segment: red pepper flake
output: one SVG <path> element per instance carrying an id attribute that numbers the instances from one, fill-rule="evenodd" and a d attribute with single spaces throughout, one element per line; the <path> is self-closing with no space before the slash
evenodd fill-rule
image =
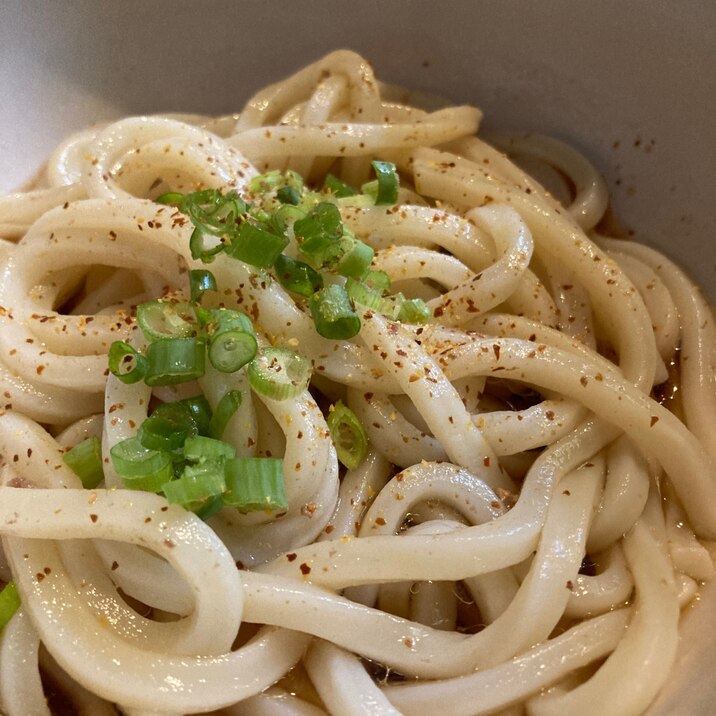
<path id="1" fill-rule="evenodd" d="M 587 377 L 583 376 L 580 378 L 580 382 L 582 386 L 586 387 L 588 383 L 588 381 Z"/>
<path id="2" fill-rule="evenodd" d="M 334 525 L 330 524 L 329 524 L 324 528 L 324 532 L 327 534 L 329 534 L 333 532 L 335 528 Z"/>
<path id="3" fill-rule="evenodd" d="M 89 516 L 92 522 L 95 523 L 96 523 L 98 519 L 98 515 L 96 514 L 90 514 Z"/>
<path id="4" fill-rule="evenodd" d="M 376 517 L 375 523 L 380 526 L 384 526 L 386 524 L 386 520 L 382 517 L 378 517 L 377 519 Z"/>
<path id="5" fill-rule="evenodd" d="M 486 467 L 490 467 L 490 458 L 489 456 L 485 456 L 483 459 L 483 465 Z"/>
<path id="6" fill-rule="evenodd" d="M 111 567 L 111 571 L 115 571 L 119 566 L 118 562 L 114 561 L 113 560 Z"/>
<path id="7" fill-rule="evenodd" d="M 568 490 L 564 490 L 562 494 L 566 496 L 571 496 L 571 492 Z"/>
<path id="8" fill-rule="evenodd" d="M 500 346 L 497 344 L 493 344 L 493 350 L 497 361 L 500 357 Z"/>
<path id="9" fill-rule="evenodd" d="M 308 564 L 304 563 L 303 562 L 300 566 L 301 573 L 305 576 L 311 573 L 311 568 Z"/>
<path id="10" fill-rule="evenodd" d="M 550 410 L 547 410 L 545 414 L 546 418 L 550 421 L 552 421 L 554 418 L 554 412 Z"/>
<path id="11" fill-rule="evenodd" d="M 293 562 L 297 557 L 297 554 L 295 553 L 290 553 L 286 555 L 287 559 L 289 562 Z"/>
<path id="12" fill-rule="evenodd" d="M 568 580 L 566 583 L 566 588 L 570 590 L 571 591 L 573 591 L 574 587 L 572 580 Z"/>
<path id="13" fill-rule="evenodd" d="M 412 649 L 414 644 L 412 639 L 408 638 L 404 638 L 406 639 L 403 639 L 403 643 L 407 648 Z"/>
<path id="14" fill-rule="evenodd" d="M 245 569 L 245 565 L 244 564 L 241 560 L 237 560 L 235 564 L 236 564 L 237 569 L 241 570 Z"/>
<path id="15" fill-rule="evenodd" d="M 176 545 L 174 541 L 170 539 L 164 539 L 164 544 L 167 548 L 171 549 L 175 547 Z"/>
<path id="16" fill-rule="evenodd" d="M 650 425 L 650 427 L 653 427 L 659 419 L 657 416 L 651 416 Z"/>

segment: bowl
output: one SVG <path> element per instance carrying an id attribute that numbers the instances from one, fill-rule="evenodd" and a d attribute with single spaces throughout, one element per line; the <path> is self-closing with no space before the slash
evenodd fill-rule
<path id="1" fill-rule="evenodd" d="M 32 3 L 4 0 L 0 28 L 0 192 L 10 191 L 30 179 L 63 136 L 88 125 L 127 115 L 174 111 L 214 114 L 236 112 L 254 91 L 337 47 L 353 48 L 372 62 L 379 79 L 481 107 L 486 128 L 542 132 L 565 140 L 588 156 L 608 180 L 615 213 L 636 239 L 651 244 L 684 266 L 712 300 L 716 300 L 716 254 L 713 167 L 716 160 L 715 5 L 694 0 L 674 4 L 659 0 L 605 1 L 597 4 L 555 0 L 532 3 L 504 0 L 500 3 L 417 0 L 390 3 L 368 0 L 352 5 L 309 0 L 300 3 L 215 1 L 209 4 L 130 0 L 119 3 L 76 0 L 72 3 Z M 649 712 L 655 715 L 713 713 L 716 708 L 716 686 L 708 668 L 716 653 L 706 636 L 716 636 L 716 591 L 712 588 L 687 616 L 679 660 L 671 685 Z"/>

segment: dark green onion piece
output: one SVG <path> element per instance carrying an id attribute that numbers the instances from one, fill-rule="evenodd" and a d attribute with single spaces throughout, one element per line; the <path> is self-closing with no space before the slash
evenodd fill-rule
<path id="1" fill-rule="evenodd" d="M 321 202 L 304 218 L 294 222 L 293 228 L 302 254 L 307 257 L 314 266 L 321 268 L 339 260 L 350 249 L 340 241 L 344 234 L 344 229 L 338 208 L 334 204 L 327 202 Z"/>
<path id="2" fill-rule="evenodd" d="M 0 631 L 2 631 L 14 615 L 21 604 L 21 601 L 14 581 L 9 581 L 0 592 Z"/>
<path id="3" fill-rule="evenodd" d="M 190 293 L 191 301 L 197 303 L 201 301 L 204 292 L 209 291 L 217 291 L 217 285 L 215 277 L 210 271 L 201 269 L 189 270 Z"/>
<path id="4" fill-rule="evenodd" d="M 240 391 L 236 390 L 232 390 L 226 392 L 219 401 L 214 412 L 209 424 L 208 435 L 213 438 L 219 440 L 221 439 L 228 423 L 242 402 L 242 396 Z"/>
<path id="5" fill-rule="evenodd" d="M 63 455 L 63 460 L 68 466 L 80 479 L 84 488 L 89 489 L 95 488 L 104 478 L 103 472 L 101 448 L 100 441 L 96 436 L 92 436 L 77 444 Z"/>
<path id="6" fill-rule="evenodd" d="M 314 293 L 323 287 L 323 279 L 320 274 L 307 264 L 289 257 L 282 253 L 277 259 L 274 265 L 277 277 L 282 286 L 288 290 L 308 298 Z"/>
<path id="7" fill-rule="evenodd" d="M 213 460 L 221 460 L 233 458 L 236 452 L 234 447 L 230 444 L 220 440 L 198 435 L 188 437 L 184 444 L 184 455 L 185 459 L 191 462 L 201 463 Z"/>
<path id="8" fill-rule="evenodd" d="M 182 402 L 160 404 L 140 426 L 137 435 L 142 446 L 149 449 L 164 451 L 172 451 L 177 450 L 183 446 L 187 437 L 198 434 L 198 425 L 188 406 Z"/>
<path id="9" fill-rule="evenodd" d="M 209 428 L 212 417 L 212 410 L 206 398 L 200 395 L 178 401 L 180 404 L 185 405 L 191 414 L 197 426 L 198 433 L 202 435 L 209 435 Z"/>
<path id="10" fill-rule="evenodd" d="M 332 238 L 338 238 L 342 235 L 343 231 L 340 212 L 336 206 L 330 202 L 320 202 L 302 219 L 298 222 L 294 229 L 296 236 L 305 239 L 311 238 L 316 234 L 326 235 Z"/>
<path id="11" fill-rule="evenodd" d="M 338 458 L 348 469 L 355 469 L 364 461 L 368 448 L 368 441 L 364 430 L 360 422 L 354 413 L 339 400 L 328 413 L 327 422 L 331 435 L 332 440 L 335 446 Z"/>
<path id="12" fill-rule="evenodd" d="M 122 382 L 126 384 L 136 383 L 144 378 L 147 368 L 147 362 L 144 356 L 127 343 L 123 341 L 114 341 L 111 345 L 108 354 L 108 365 L 110 372 Z"/>
<path id="13" fill-rule="evenodd" d="M 249 365 L 247 372 L 251 387 L 255 392 L 275 400 L 284 400 L 294 397 L 306 389 L 310 380 L 311 366 L 307 358 L 287 348 L 273 347 L 260 350 L 258 355 Z"/>
<path id="14" fill-rule="evenodd" d="M 225 465 L 225 475 L 227 490 L 223 497 L 223 501 L 227 505 L 235 507 L 241 512 L 286 510 L 288 506 L 285 494 L 283 474 L 283 460 L 271 458 L 259 458 L 243 457 L 227 461 Z"/>
<path id="15" fill-rule="evenodd" d="M 301 198 L 300 192 L 291 186 L 284 186 L 279 189 L 276 194 L 277 199 L 283 204 L 298 205 Z"/>
<path id="16" fill-rule="evenodd" d="M 338 273 L 346 277 L 357 278 L 362 277 L 372 262 L 374 255 L 374 249 L 367 244 L 359 240 L 355 239 L 353 249 L 346 255 L 341 260 L 336 269 Z"/>
<path id="17" fill-rule="evenodd" d="M 309 308 L 313 317 L 317 332 L 322 336 L 333 339 L 347 339 L 356 335 L 360 329 L 360 319 L 354 310 L 344 287 L 334 284 L 319 291 L 309 299 Z"/>
<path id="18" fill-rule="evenodd" d="M 186 337 L 192 335 L 195 331 L 194 314 L 190 303 L 167 301 L 152 301 L 139 304 L 137 308 L 137 322 L 145 338 L 149 342 L 164 338 Z"/>
<path id="19" fill-rule="evenodd" d="M 373 161 L 372 164 L 377 177 L 378 187 L 375 201 L 376 205 L 392 205 L 396 203 L 398 198 L 399 178 L 396 169 L 395 164 L 385 161 Z"/>
<path id="20" fill-rule="evenodd" d="M 357 195 L 358 191 L 354 189 L 350 186 L 333 175 L 329 173 L 325 178 L 323 187 L 333 193 L 338 198 L 340 198 Z"/>
<path id="21" fill-rule="evenodd" d="M 145 376 L 145 381 L 148 386 L 169 385 L 190 381 L 202 376 L 205 371 L 205 340 L 201 338 L 175 338 L 157 340 L 149 345 L 147 351 L 147 370 Z"/>
<path id="22" fill-rule="evenodd" d="M 215 369 L 225 373 L 235 372 L 248 363 L 256 356 L 258 345 L 255 337 L 251 333 L 229 330 L 215 333 L 210 339 L 208 353 L 210 362 Z"/>
<path id="23" fill-rule="evenodd" d="M 230 245 L 226 247 L 226 252 L 234 258 L 256 267 L 265 268 L 271 267 L 288 244 L 289 239 L 282 235 L 278 235 L 258 226 L 245 222 L 239 225 L 238 231 L 232 238 Z"/>
<path id="24" fill-rule="evenodd" d="M 203 507 L 207 501 L 220 495 L 226 490 L 226 486 L 224 474 L 224 460 L 208 460 L 196 466 L 187 465 L 179 478 L 168 482 L 163 485 L 162 490 L 168 502 L 181 505 L 190 509 Z"/>
<path id="25" fill-rule="evenodd" d="M 146 449 L 136 436 L 119 442 L 111 448 L 110 455 L 114 468 L 122 479 L 126 488 L 154 492 L 159 492 L 164 484 L 170 480 L 173 474 L 172 456 L 169 452 Z"/>
<path id="26" fill-rule="evenodd" d="M 196 260 L 200 260 L 204 263 L 209 263 L 213 262 L 217 254 L 225 250 L 226 246 L 220 239 L 212 235 L 206 233 L 197 227 L 194 230 L 191 236 L 189 245 L 192 258 Z"/>
<path id="27" fill-rule="evenodd" d="M 415 299 L 407 299 L 402 303 L 397 317 L 399 321 L 407 323 L 426 323 L 431 319 L 432 313 L 427 305 L 422 299 L 417 298 Z"/>

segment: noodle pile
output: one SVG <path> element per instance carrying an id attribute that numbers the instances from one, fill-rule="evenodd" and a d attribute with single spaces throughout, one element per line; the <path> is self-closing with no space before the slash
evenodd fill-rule
<path id="1" fill-rule="evenodd" d="M 74 135 L 55 151 L 33 190 L 0 198 L 0 392 L 2 581 L 15 580 L 22 604 L 0 636 L 0 703 L 6 716 L 50 714 L 45 692 L 58 691 L 73 713 L 285 715 L 507 714 L 641 714 L 667 681 L 676 654 L 680 613 L 712 575 L 712 558 L 701 541 L 716 539 L 716 411 L 714 327 L 711 309 L 679 268 L 647 246 L 606 237 L 596 230 L 608 204 L 605 183 L 587 161 L 563 144 L 537 136 L 476 137 L 481 112 L 468 106 L 425 111 L 406 103 L 406 92 L 378 83 L 364 59 L 341 50 L 256 94 L 238 117 L 135 117 Z M 126 385 L 107 373 L 109 344 L 137 337 L 133 309 L 142 301 L 188 293 L 188 270 L 203 266 L 188 251 L 192 227 L 154 199 L 163 192 L 212 188 L 242 192 L 257 172 L 292 169 L 318 188 L 329 171 L 355 187 L 368 180 L 374 158 L 395 162 L 402 178 L 397 206 L 342 207 L 342 222 L 376 251 L 372 268 L 384 271 L 406 296 L 425 299 L 433 317 L 424 325 L 393 322 L 376 311 L 362 310 L 360 335 L 344 342 L 320 337 L 304 307 L 264 272 L 222 255 L 210 266 L 220 288 L 214 304 L 247 312 L 263 342 L 292 347 L 314 364 L 310 389 L 281 402 L 251 392 L 244 369 L 228 375 L 209 368 L 196 386 Z M 125 490 L 109 459 L 110 447 L 135 434 L 151 404 L 202 392 L 213 407 L 228 389 L 244 396 L 225 433 L 240 456 L 282 455 L 288 510 L 282 514 L 224 509 L 206 521 L 155 494 Z M 340 469 L 325 418 L 325 406 L 341 399 L 356 413 L 371 443 L 367 459 L 355 470 Z M 101 437 L 105 479 L 100 488 L 86 491 L 61 458 L 66 450 L 92 434 Z"/>

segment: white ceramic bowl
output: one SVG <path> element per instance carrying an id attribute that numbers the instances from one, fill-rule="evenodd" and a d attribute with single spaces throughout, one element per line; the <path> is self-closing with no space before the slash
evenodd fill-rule
<path id="1" fill-rule="evenodd" d="M 125 115 L 167 111 L 218 113 L 238 111 L 247 97 L 257 89 L 337 47 L 352 47 L 372 61 L 380 79 L 481 106 L 487 127 L 545 132 L 568 141 L 591 158 L 610 183 L 618 216 L 642 239 L 680 261 L 716 300 L 716 224 L 714 167 L 716 163 L 716 4 L 697 0 L 646 0 L 587 2 L 568 0 L 519 1 L 419 0 L 396 2 L 369 0 L 351 4 L 312 0 L 299 3 L 222 1 L 202 3 L 75 0 L 71 3 L 3 0 L 0 10 L 0 191 L 10 191 L 32 175 L 63 135 L 95 122 Z M 652 712 L 695 716 L 716 713 L 716 684 L 710 672 L 716 623 L 716 593 L 692 614 L 673 685 Z"/>

